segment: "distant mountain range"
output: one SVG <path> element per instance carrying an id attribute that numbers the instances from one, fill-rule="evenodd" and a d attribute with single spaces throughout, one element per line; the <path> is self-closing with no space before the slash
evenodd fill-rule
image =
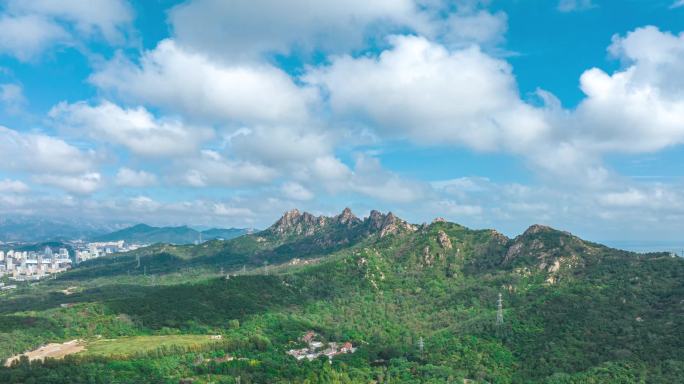
<path id="1" fill-rule="evenodd" d="M 237 228 L 214 228 L 203 231 L 199 231 L 186 226 L 172 227 L 156 227 L 143 224 L 139 224 L 106 234 L 92 237 L 90 241 L 95 241 L 102 242 L 123 240 L 128 243 L 151 244 L 161 243 L 172 244 L 191 244 L 197 241 L 205 241 L 219 239 L 229 240 L 255 231 L 251 229 Z"/>
<path id="2" fill-rule="evenodd" d="M 68 240 L 81 239 L 85 239 L 119 229 L 121 225 L 105 224 L 95 224 L 82 221 L 78 222 L 35 218 L 18 216 L 9 218 L 0 218 L 0 241 L 5 242 L 38 242 Z"/>
<path id="3" fill-rule="evenodd" d="M 51 242 L 62 242 L 72 240 L 103 241 L 115 241 L 122 240 L 132 243 L 153 244 L 157 243 L 182 244 L 192 244 L 199 240 L 205 241 L 219 239 L 228 240 L 246 234 L 253 233 L 254 229 L 232 228 L 216 228 L 200 231 L 186 226 L 170 227 L 157 227 L 141 224 L 128 227 L 120 224 L 99 224 L 83 221 L 75 222 L 66 220 L 62 221 L 19 216 L 10 218 L 0 218 L 0 242 L 38 243 Z"/>

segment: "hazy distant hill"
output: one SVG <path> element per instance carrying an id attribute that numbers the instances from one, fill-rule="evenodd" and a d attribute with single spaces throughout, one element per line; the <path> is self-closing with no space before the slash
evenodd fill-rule
<path id="1" fill-rule="evenodd" d="M 139 224 L 134 226 L 103 235 L 93 237 L 92 241 L 116 241 L 123 240 L 129 243 L 152 244 L 160 243 L 173 244 L 191 244 L 200 240 L 204 241 L 216 239 L 221 239 L 228 240 L 245 234 L 252 233 L 251 229 L 232 228 L 226 229 L 215 228 L 200 232 L 187 226 L 171 227 L 156 227 L 143 224 Z"/>
<path id="2" fill-rule="evenodd" d="M 76 223 L 67 221 L 61 221 L 28 217 L 14 217 L 10 218 L 0 218 L 0 241 L 9 242 L 40 242 L 56 240 L 62 240 L 85 239 L 118 229 L 115 225 L 101 224 L 96 224 L 85 222 L 80 222 Z"/>

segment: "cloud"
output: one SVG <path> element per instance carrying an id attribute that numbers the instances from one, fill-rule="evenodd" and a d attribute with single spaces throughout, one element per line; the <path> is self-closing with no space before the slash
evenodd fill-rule
<path id="1" fill-rule="evenodd" d="M 129 168 L 124 168 L 119 169 L 116 175 L 115 184 L 119 186 L 126 187 L 141 188 L 146 187 L 153 186 L 157 184 L 157 179 L 156 175 L 141 170 L 139 171 L 133 170 Z"/>
<path id="2" fill-rule="evenodd" d="M 73 45 L 84 38 L 102 37 L 109 42 L 120 44 L 124 42 L 129 30 L 133 16 L 130 8 L 124 0 L 103 0 L 95 2 L 72 0 L 56 2 L 48 0 L 27 1 L 17 0 L 9 0 L 4 3 L 4 12 L 0 17 L 0 28 L 3 32 L 0 36 L 0 52 L 12 55 L 23 61 L 33 60 L 50 47 L 56 45 Z"/>
<path id="3" fill-rule="evenodd" d="M 304 187 L 300 184 L 295 182 L 288 182 L 281 185 L 281 190 L 283 194 L 286 198 L 296 200 L 303 201 L 310 200 L 314 198 L 314 194 L 309 190 Z"/>
<path id="4" fill-rule="evenodd" d="M 78 175 L 61 175 L 47 174 L 37 175 L 33 177 L 35 182 L 42 184 L 56 187 L 72 193 L 81 194 L 89 194 L 94 192 L 102 186 L 101 184 L 102 178 L 100 174 L 95 172 Z"/>
<path id="5" fill-rule="evenodd" d="M 161 202 L 147 196 L 141 195 L 122 201 L 117 201 L 107 210 L 113 210 L 132 218 L 136 221 L 146 219 L 150 222 L 162 225 L 173 225 L 182 224 L 186 225 L 193 222 L 199 222 L 206 225 L 210 223 L 220 223 L 225 226 L 225 220 L 231 220 L 236 225 L 244 226 L 251 222 L 256 213 L 252 209 L 242 206 L 235 206 L 235 202 L 230 202 L 206 200 L 191 200 L 171 202 Z M 184 219 L 178 222 L 179 217 Z M 100 210 L 96 205 L 95 209 Z"/>
<path id="6" fill-rule="evenodd" d="M 18 194 L 27 192 L 31 189 L 24 182 L 16 180 L 5 179 L 0 181 L 0 193 L 16 193 Z"/>
<path id="7" fill-rule="evenodd" d="M 354 192 L 360 193 L 386 202 L 403 203 L 408 203 L 417 201 L 425 196 L 424 186 L 419 183 L 405 180 L 395 173 L 383 169 L 378 159 L 364 156 L 359 156 L 356 160 L 353 175 L 349 181 L 349 189 Z"/>
<path id="8" fill-rule="evenodd" d="M 438 210 L 442 215 L 446 215 L 452 217 L 476 216 L 481 215 L 484 211 L 482 207 L 478 205 L 474 205 L 460 204 L 456 202 L 449 200 L 444 200 L 437 203 Z"/>
<path id="9" fill-rule="evenodd" d="M 580 80 L 581 89 L 587 96 L 576 109 L 573 123 L 582 146 L 604 152 L 642 153 L 658 151 L 684 142 L 684 54 L 684 34 L 676 35 L 660 31 L 655 27 L 643 27 L 628 33 L 625 37 L 615 36 L 609 49 L 610 53 L 624 62 L 627 66 L 611 74 L 595 67 L 583 73 Z"/>
<path id="10" fill-rule="evenodd" d="M 181 161 L 177 167 L 181 170 L 182 174 L 179 181 L 183 184 L 195 187 L 222 186 L 225 187 L 238 187 L 263 184 L 270 182 L 277 176 L 277 171 L 269 167 L 254 163 L 227 159 L 218 152 L 209 150 L 202 150 L 200 156 Z"/>
<path id="11" fill-rule="evenodd" d="M 588 10 L 596 7 L 592 0 L 560 0 L 558 4 L 557 9 L 561 12 L 571 12 Z"/>
<path id="12" fill-rule="evenodd" d="M 331 156 L 326 156 L 314 160 L 308 170 L 307 181 L 333 194 L 356 193 L 386 202 L 403 203 L 408 203 L 416 201 L 424 197 L 426 192 L 425 186 L 420 183 L 404 179 L 397 174 L 383 168 L 377 158 L 361 155 L 357 155 L 355 161 L 353 169 L 349 168 L 338 159 Z"/>
<path id="13" fill-rule="evenodd" d="M 5 108 L 8 113 L 17 113 L 21 111 L 23 107 L 27 104 L 27 100 L 24 96 L 22 86 L 18 84 L 8 83 L 4 84 L 0 84 L 0 103 L 4 104 Z"/>
<path id="14" fill-rule="evenodd" d="M 684 7 L 684 0 L 678 0 L 674 2 L 670 7 L 672 9 L 683 7 Z"/>
<path id="15" fill-rule="evenodd" d="M 154 50 L 143 52 L 139 66 L 120 56 L 106 64 L 90 77 L 90 81 L 100 88 L 112 91 L 129 101 L 163 107 L 175 112 L 182 112 L 190 116 L 243 124 L 292 122 L 300 124 L 309 119 L 309 106 L 317 102 L 317 96 L 314 90 L 299 88 L 285 72 L 268 64 L 222 64 L 194 51 L 182 48 L 174 40 L 163 40 Z"/>
<path id="16" fill-rule="evenodd" d="M 495 44 L 502 42 L 508 27 L 508 18 L 506 14 L 502 12 L 492 13 L 485 10 L 481 10 L 474 12 L 457 12 L 452 14 L 443 22 L 442 31 L 439 37 L 447 46 L 466 46 L 470 44 L 488 45 Z"/>
<path id="17" fill-rule="evenodd" d="M 194 0 L 182 4 L 171 10 L 169 17 L 175 36 L 182 45 L 220 56 L 235 58 L 252 58 L 268 52 L 289 53 L 293 48 L 311 50 L 317 48 L 336 51 L 360 47 L 368 30 L 407 28 L 421 30 L 428 28 L 427 21 L 412 0 L 378 0 L 370 2 L 361 0 L 334 1 L 330 0 L 313 1 L 295 0 L 284 2 L 276 0 L 240 0 L 229 2 L 218 0 Z"/>
<path id="18" fill-rule="evenodd" d="M 129 199 L 130 208 L 134 210 L 139 211 L 150 213 L 153 213 L 159 210 L 162 206 L 162 204 L 156 201 L 149 197 L 145 196 L 137 196 Z"/>
<path id="19" fill-rule="evenodd" d="M 329 65 L 309 70 L 303 80 L 322 89 L 336 118 L 346 124 L 355 124 L 373 130 L 381 140 L 408 140 L 419 145 L 465 147 L 480 151 L 500 151 L 522 156 L 534 170 L 551 180 L 580 185 L 584 188 L 606 188 L 618 177 L 603 164 L 603 157 L 611 153 L 640 153 L 658 151 L 684 142 L 684 48 L 684 34 L 676 35 L 649 26 L 614 38 L 608 51 L 626 65 L 610 75 L 597 68 L 587 70 L 580 79 L 581 90 L 587 95 L 574 110 L 563 109 L 559 100 L 548 92 L 539 89 L 535 95 L 541 102 L 541 107 L 522 100 L 509 64 L 474 47 L 451 49 L 422 37 L 412 36 L 395 36 L 390 38 L 391 47 L 374 56 L 338 56 L 331 59 Z"/>
<path id="20" fill-rule="evenodd" d="M 30 1 L 18 0 L 9 0 L 6 5 L 7 11 L 12 14 L 38 15 L 63 21 L 73 24 L 74 29 L 80 34 L 92 35 L 100 34 L 107 40 L 111 42 L 122 42 L 124 30 L 132 21 L 133 17 L 132 9 L 125 0 L 99 0 L 94 2 L 77 0 L 62 0 L 58 2 L 47 0 L 34 0 Z"/>
<path id="21" fill-rule="evenodd" d="M 35 133 L 23 133 L 0 126 L 0 169 L 12 171 L 24 171 L 36 173 L 76 174 L 87 172 L 95 166 L 95 157 L 93 152 L 84 152 L 59 138 Z"/>
<path id="22" fill-rule="evenodd" d="M 492 58 L 475 47 L 451 51 L 422 37 L 408 36 L 394 36 L 389 40 L 393 47 L 384 51 L 377 57 L 362 57 L 341 56 L 333 58 L 329 66 L 313 70 L 304 77 L 305 81 L 321 87 L 328 94 L 332 111 L 351 119 L 361 119 L 387 138 L 407 138 L 422 144 L 465 145 L 480 150 L 508 149 L 514 151 L 521 151 L 538 142 L 550 129 L 542 113 L 520 100 L 510 65 L 504 61 Z"/>
<path id="23" fill-rule="evenodd" d="M 48 47 L 59 42 L 64 43 L 70 40 L 69 34 L 58 24 L 44 17 L 35 15 L 17 16 L 2 15 L 0 18 L 0 29 L 2 32 L 0 35 L 0 53 L 4 53 L 9 54 L 23 61 L 28 61 L 33 59 L 41 53 Z"/>
<path id="24" fill-rule="evenodd" d="M 61 103 L 52 108 L 48 115 L 66 132 L 80 136 L 86 135 L 98 141 L 122 145 L 137 155 L 153 157 L 165 157 L 196 152 L 201 143 L 213 137 L 213 131 L 207 128 L 186 126 L 183 122 L 177 119 L 158 119 L 143 107 L 131 109 L 126 109 L 107 101 L 94 107 L 82 101 L 74 104 Z"/>
<path id="25" fill-rule="evenodd" d="M 674 189 L 668 187 L 663 185 L 655 184 L 656 185 L 629 186 L 616 190 L 604 193 L 597 197 L 598 202 L 606 207 L 616 208 L 643 209 L 661 211 L 671 210 L 673 212 L 684 208 L 684 203 L 683 196 Z"/>
<path id="26" fill-rule="evenodd" d="M 304 163 L 313 159 L 330 154 L 333 150 L 335 142 L 334 134 L 310 125 L 299 126 L 295 125 L 284 126 L 280 125 L 260 125 L 240 130 L 229 138 L 231 152 L 241 158 L 265 163 L 275 167 L 286 168 L 291 166 L 299 167 Z"/>
<path id="27" fill-rule="evenodd" d="M 245 207 L 236 207 L 228 205 L 224 203 L 217 203 L 213 204 L 213 213 L 221 217 L 225 217 L 248 218 L 254 216 L 254 212 L 250 209 Z"/>

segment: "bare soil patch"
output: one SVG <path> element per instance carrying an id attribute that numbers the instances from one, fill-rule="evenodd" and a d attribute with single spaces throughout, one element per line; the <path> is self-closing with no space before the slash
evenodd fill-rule
<path id="1" fill-rule="evenodd" d="M 68 355 L 80 352 L 85 349 L 85 343 L 80 340 L 72 340 L 64 343 L 52 343 L 42 346 L 35 350 L 14 356 L 6 360 L 5 365 L 8 368 L 14 361 L 18 361 L 23 356 L 27 356 L 30 361 L 39 360 L 43 360 L 46 358 L 50 358 L 61 359 Z"/>

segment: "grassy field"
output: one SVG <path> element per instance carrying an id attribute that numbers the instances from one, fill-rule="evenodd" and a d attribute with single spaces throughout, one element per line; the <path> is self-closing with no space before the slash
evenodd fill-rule
<path id="1" fill-rule="evenodd" d="M 80 353 L 81 355 L 92 356 L 125 356 L 152 351 L 158 348 L 175 346 L 182 347 L 193 347 L 200 346 L 217 342 L 219 340 L 212 340 L 210 336 L 206 335 L 161 335 L 159 336 L 143 336 L 123 337 L 115 339 L 103 339 L 94 341 L 87 343 L 86 349 Z"/>

